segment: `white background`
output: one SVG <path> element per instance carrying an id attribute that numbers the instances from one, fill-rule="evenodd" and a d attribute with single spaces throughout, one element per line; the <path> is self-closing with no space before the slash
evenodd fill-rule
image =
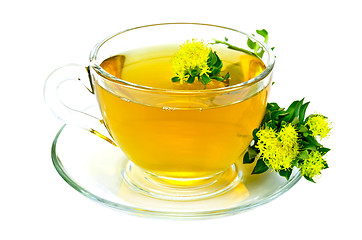
<path id="1" fill-rule="evenodd" d="M 287 1 L 276 0 L 242 1 L 221 0 L 217 1 L 158 1 L 108 1 L 69 1 L 14 0 L 2 2 L 0 10 L 0 53 L 1 79 L 0 102 L 1 106 L 0 185 L 0 239 L 208 239 L 325 239 L 330 238 L 361 239 L 361 181 L 360 174 L 362 170 L 361 147 L 361 54 L 362 25 L 361 8 L 358 0 L 330 1 L 319 0 Z M 63 181 L 52 165 L 50 155 L 51 142 L 62 124 L 49 112 L 44 103 L 42 94 L 44 82 L 48 74 L 56 68 L 67 63 L 87 64 L 89 52 L 98 41 L 111 34 L 130 27 L 154 23 L 180 21 L 208 23 L 227 26 L 249 32 L 263 28 L 270 32 L 270 45 L 276 46 L 277 63 L 274 76 L 275 83 L 269 100 L 280 102 L 284 107 L 293 100 L 305 97 L 310 102 L 309 114 L 317 111 L 330 117 L 334 126 L 332 135 L 324 144 L 333 150 L 327 155 L 330 168 L 326 170 L 316 184 L 303 180 L 285 194 L 270 203 L 247 212 L 224 218 L 196 221 L 163 220 L 137 217 L 113 210 L 97 204 L 81 195 Z"/>

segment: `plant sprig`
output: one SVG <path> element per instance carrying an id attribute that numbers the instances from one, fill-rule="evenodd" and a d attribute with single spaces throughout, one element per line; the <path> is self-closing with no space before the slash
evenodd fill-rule
<path id="1" fill-rule="evenodd" d="M 258 174 L 266 172 L 268 169 L 272 169 L 288 180 L 290 177 L 294 168 L 298 168 L 303 176 L 310 181 L 315 182 L 315 178 L 321 174 L 321 170 L 328 168 L 328 164 L 324 158 L 324 155 L 331 150 L 323 146 L 317 139 L 318 136 L 321 139 L 327 136 L 331 129 L 330 123 L 326 117 L 322 115 L 314 114 L 310 115 L 305 119 L 305 115 L 309 102 L 304 103 L 304 99 L 298 101 L 294 101 L 286 110 L 282 108 L 276 103 L 268 103 L 265 115 L 260 128 L 253 130 L 253 140 L 247 151 L 244 155 L 243 164 L 249 164 L 257 161 L 251 174 Z M 214 44 L 225 44 L 227 48 L 253 55 L 261 59 L 265 52 L 259 43 L 248 38 L 247 43 L 249 50 L 232 45 L 228 42 L 228 38 L 225 37 L 225 41 L 215 40 Z M 264 38 L 264 41 L 267 45 L 269 38 L 268 32 L 264 29 L 260 30 L 255 30 L 257 34 Z M 274 50 L 274 47 L 270 49 Z"/>
<path id="2" fill-rule="evenodd" d="M 224 77 L 219 76 L 219 75 L 223 66 L 222 62 L 218 56 L 215 51 L 210 50 L 209 57 L 208 55 L 207 65 L 209 69 L 209 73 L 202 73 L 201 69 L 197 66 L 195 68 L 191 69 L 185 69 L 185 70 L 184 74 L 187 78 L 186 82 L 190 84 L 194 82 L 196 78 L 202 83 L 205 85 L 211 82 L 212 80 L 223 81 L 229 78 L 230 76 L 228 72 Z M 176 76 L 172 78 L 172 82 L 176 82 L 180 81 L 180 77 Z"/>
<path id="3" fill-rule="evenodd" d="M 330 123 L 325 116 L 317 114 L 312 114 L 305 118 L 305 115 L 309 102 L 305 103 L 303 98 L 302 100 L 293 102 L 286 110 L 282 108 L 276 103 L 268 103 L 265 115 L 260 128 L 253 130 L 253 141 L 244 156 L 243 161 L 244 164 L 249 164 L 257 161 L 252 174 L 258 174 L 266 172 L 269 169 L 273 169 L 288 180 L 292 173 L 294 167 L 299 168 L 302 175 L 308 180 L 314 182 L 314 178 L 320 175 L 321 171 L 329 167 L 323 156 L 331 150 L 323 146 L 317 139 L 326 137 L 331 129 Z"/>
<path id="4" fill-rule="evenodd" d="M 228 42 L 228 38 L 226 36 L 224 40 L 224 41 L 214 39 L 214 43 L 211 44 L 223 44 L 227 46 L 227 48 L 243 52 L 257 57 L 261 59 L 262 58 L 265 51 L 258 42 L 256 42 L 248 38 L 247 43 L 248 47 L 252 50 L 249 50 L 232 45 Z M 269 35 L 267 30 L 263 29 L 261 30 L 256 30 L 256 33 L 259 35 L 264 38 L 264 42 L 267 44 L 269 39 Z M 255 36 L 257 35 L 253 34 L 251 35 Z M 273 50 L 274 48 L 275 47 L 270 48 Z"/>
<path id="5" fill-rule="evenodd" d="M 173 83 L 174 82 L 179 82 L 183 83 L 184 81 L 191 84 L 197 79 L 199 81 L 205 86 L 213 80 L 222 81 L 226 80 L 231 76 L 227 72 L 223 78 L 220 74 L 223 64 L 217 53 L 207 46 L 204 42 L 193 39 L 192 41 L 188 41 L 182 45 L 179 50 L 175 55 L 173 59 L 173 65 L 175 76 L 171 79 Z"/>

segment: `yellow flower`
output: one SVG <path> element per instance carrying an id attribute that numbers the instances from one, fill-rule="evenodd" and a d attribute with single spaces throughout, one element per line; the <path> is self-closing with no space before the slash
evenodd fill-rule
<path id="1" fill-rule="evenodd" d="M 310 131 L 312 132 L 313 136 L 320 136 L 321 139 L 326 137 L 329 136 L 330 131 L 332 127 L 331 128 L 331 124 L 329 121 L 327 117 L 318 114 L 309 118 L 306 124 L 309 128 Z"/>
<path id="2" fill-rule="evenodd" d="M 295 128 L 292 124 L 286 124 L 281 130 L 279 134 L 280 141 L 281 141 L 283 145 L 288 147 L 294 151 L 298 152 L 298 148 L 293 147 L 296 145 L 297 145 L 298 138 L 298 134 Z"/>
<path id="3" fill-rule="evenodd" d="M 285 125 L 279 133 L 275 132 L 272 128 L 268 127 L 262 129 L 257 132 L 258 142 L 256 146 L 259 150 L 263 159 L 265 160 L 267 165 L 273 169 L 278 172 L 281 170 L 286 170 L 292 168 L 292 163 L 298 155 L 299 151 L 298 134 L 294 126 L 290 124 Z"/>
<path id="4" fill-rule="evenodd" d="M 192 40 L 188 40 L 180 46 L 180 49 L 176 53 L 172 59 L 172 68 L 175 76 L 179 77 L 181 85 L 187 78 L 186 73 L 197 68 L 198 68 L 200 72 L 200 76 L 209 72 L 209 68 L 207 64 L 208 59 L 211 49 L 207 44 L 202 41 L 197 40 L 193 39 Z"/>
<path id="5" fill-rule="evenodd" d="M 312 151 L 307 158 L 300 167 L 300 171 L 302 175 L 307 177 L 311 179 L 315 178 L 316 176 L 320 175 L 321 171 L 321 170 L 325 169 L 325 160 L 320 152 L 316 151 Z"/>

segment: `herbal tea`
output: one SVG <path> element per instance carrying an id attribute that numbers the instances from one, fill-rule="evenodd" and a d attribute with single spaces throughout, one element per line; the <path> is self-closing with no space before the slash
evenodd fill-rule
<path id="1" fill-rule="evenodd" d="M 125 153 L 130 160 L 143 169 L 163 176 L 193 178 L 206 176 L 225 170 L 240 158 L 252 139 L 252 131 L 259 126 L 265 112 L 268 88 L 263 89 L 245 101 L 228 104 L 218 103 L 216 98 L 212 101 L 206 101 L 202 104 L 194 102 L 196 95 L 177 100 L 177 95 L 169 102 L 152 98 L 151 104 L 145 104 L 133 99 L 141 98 L 135 93 L 125 94 L 125 97 L 119 97 L 95 81 L 95 87 L 100 107 L 105 124 L 111 135 L 117 144 Z M 132 83 L 149 87 L 172 90 L 202 91 L 204 89 L 212 89 L 221 88 L 247 81 L 261 73 L 265 68 L 263 62 L 256 57 L 244 53 L 223 48 L 214 47 L 223 63 L 222 72 L 230 74 L 230 78 L 223 82 L 214 80 L 206 85 L 196 81 L 192 84 L 175 82 L 171 82 L 172 74 L 171 59 L 177 50 L 178 46 L 171 46 L 158 47 L 136 50 L 111 57 L 102 62 L 101 67 L 109 73 L 116 77 Z M 205 90 L 205 99 L 208 94 Z"/>

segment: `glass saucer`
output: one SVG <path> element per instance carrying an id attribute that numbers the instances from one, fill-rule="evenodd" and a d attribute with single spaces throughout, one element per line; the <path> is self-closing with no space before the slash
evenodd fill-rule
<path id="1" fill-rule="evenodd" d="M 188 201 L 174 201 L 158 199 L 145 195 L 133 190 L 122 177 L 121 171 L 125 171 L 129 161 L 121 150 L 93 134 L 80 128 L 64 125 L 57 134 L 53 142 L 51 154 L 53 163 L 60 176 L 72 187 L 83 195 L 104 205 L 128 213 L 141 216 L 176 218 L 207 218 L 230 215 L 249 210 L 269 202 L 292 188 L 301 178 L 299 171 L 294 170 L 288 182 L 273 171 L 258 175 L 250 175 L 254 165 L 237 164 L 243 173 L 241 183 L 225 193 L 212 198 Z"/>

